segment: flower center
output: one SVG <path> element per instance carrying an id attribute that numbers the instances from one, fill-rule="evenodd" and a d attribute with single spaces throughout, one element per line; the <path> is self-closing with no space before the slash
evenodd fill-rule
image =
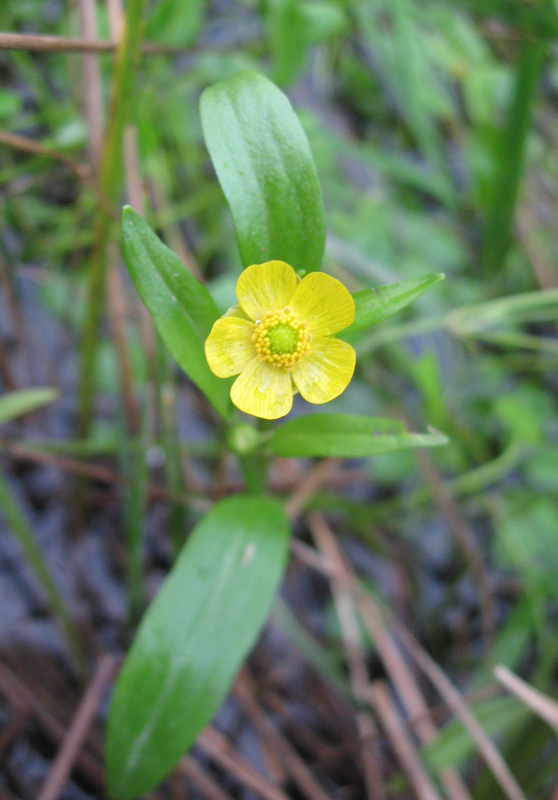
<path id="1" fill-rule="evenodd" d="M 271 312 L 265 315 L 262 320 L 257 321 L 252 339 L 258 355 L 261 360 L 266 360 L 273 365 L 290 371 L 310 349 L 311 336 L 305 323 L 301 321 L 291 309 L 286 308 L 281 311 Z"/>
<path id="2" fill-rule="evenodd" d="M 275 355 L 289 355 L 293 354 L 298 343 L 298 331 L 294 328 L 286 324 L 281 323 L 268 330 L 267 336 L 271 352 Z"/>

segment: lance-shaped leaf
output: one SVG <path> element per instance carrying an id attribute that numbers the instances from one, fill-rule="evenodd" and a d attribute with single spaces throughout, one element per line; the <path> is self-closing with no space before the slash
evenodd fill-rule
<path id="1" fill-rule="evenodd" d="M 348 342 L 353 342 L 358 338 L 358 334 L 388 318 L 404 308 L 426 291 L 446 277 L 441 273 L 427 275 L 417 280 L 409 280 L 356 292 L 353 296 L 355 303 L 355 318 L 352 324 L 338 336 Z"/>
<path id="2" fill-rule="evenodd" d="M 18 417 L 31 412 L 43 406 L 51 403 L 57 400 L 59 393 L 56 389 L 50 388 L 36 388 L 30 389 L 14 391 L 0 396 L 0 424 L 6 423 Z"/>
<path id="3" fill-rule="evenodd" d="M 447 444 L 447 437 L 441 433 L 434 431 L 424 434 L 408 433 L 400 421 L 387 418 L 337 414 L 325 414 L 317 413 L 289 421 L 275 428 L 267 444 L 268 449 L 276 455 L 284 457 L 334 457 L 347 458 L 366 457 L 408 448 L 437 446 Z"/>
<path id="4" fill-rule="evenodd" d="M 107 755 L 109 794 L 119 800 L 135 797 L 149 790 L 164 778 L 190 746 L 221 705 L 237 673 L 263 626 L 285 568 L 289 547 L 290 527 L 282 507 L 273 500 L 261 497 L 236 496 L 218 503 L 194 530 L 166 581 L 145 616 L 118 680 L 111 704 L 108 726 Z"/>
<path id="5" fill-rule="evenodd" d="M 195 278 L 175 254 L 163 244 L 143 219 L 131 207 L 125 207 L 122 217 L 122 250 L 127 266 L 140 297 L 147 308 L 164 343 L 178 364 L 205 395 L 223 417 L 227 417 L 231 411 L 230 395 L 230 382 L 217 378 L 210 370 L 204 353 L 204 343 L 220 313 L 205 286 Z"/>
<path id="6" fill-rule="evenodd" d="M 284 260 L 298 270 L 315 270 L 320 268 L 325 244 L 325 218 L 321 190 L 315 166 L 306 136 L 286 96 L 268 79 L 252 71 L 244 71 L 207 89 L 202 96 L 200 108 L 204 137 L 218 177 L 231 210 L 237 241 L 244 266 L 274 260 Z"/>

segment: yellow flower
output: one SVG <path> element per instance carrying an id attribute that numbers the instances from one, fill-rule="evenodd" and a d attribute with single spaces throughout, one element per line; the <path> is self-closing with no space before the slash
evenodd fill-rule
<path id="1" fill-rule="evenodd" d="M 239 375 L 231 389 L 231 399 L 240 410 L 260 418 L 275 419 L 284 416 L 291 410 L 293 393 L 297 389 L 306 401 L 316 404 L 328 402 L 342 393 L 352 378 L 355 365 L 355 353 L 352 347 L 331 335 L 348 327 L 354 319 L 355 307 L 352 296 L 339 281 L 321 272 L 312 272 L 300 280 L 291 266 L 280 260 L 249 266 L 239 277 L 236 289 L 238 303 L 223 317 L 216 321 L 205 344 L 206 357 L 213 374 L 223 378 Z"/>

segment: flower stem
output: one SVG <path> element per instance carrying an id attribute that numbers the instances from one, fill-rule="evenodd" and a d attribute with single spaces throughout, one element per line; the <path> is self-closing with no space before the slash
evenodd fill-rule
<path id="1" fill-rule="evenodd" d="M 266 490 L 268 467 L 269 457 L 260 451 L 252 454 L 238 456 L 247 490 L 252 493 L 261 494 Z"/>

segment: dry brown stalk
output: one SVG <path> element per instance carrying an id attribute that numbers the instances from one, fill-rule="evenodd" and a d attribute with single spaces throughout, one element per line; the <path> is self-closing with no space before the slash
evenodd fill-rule
<path id="1" fill-rule="evenodd" d="M 107 41 L 83 38 L 73 38 L 44 35 L 13 33 L 0 33 L 0 50 L 19 50 L 45 52 L 110 53 L 116 50 L 118 46 L 118 41 Z M 141 46 L 142 53 L 146 55 L 171 55 L 183 53 L 185 49 L 181 47 L 145 42 Z"/>
<path id="2" fill-rule="evenodd" d="M 84 53 L 82 58 L 83 72 L 83 105 L 88 134 L 89 163 L 92 173 L 96 177 L 98 172 L 103 142 L 103 122 L 102 85 L 99 61 L 95 55 Z M 81 36 L 86 40 L 96 40 L 97 36 L 96 13 L 96 0 L 78 0 L 78 6 Z"/>
<path id="3" fill-rule="evenodd" d="M 38 795 L 37 800 L 57 800 L 72 771 L 75 761 L 97 712 L 105 690 L 115 672 L 117 661 L 113 656 L 104 656 L 100 661 L 94 676 L 85 693 L 44 783 Z"/>
<path id="4" fill-rule="evenodd" d="M 88 165 L 81 163 L 61 152 L 45 146 L 27 137 L 17 134 L 5 131 L 0 131 L 0 143 L 15 149 L 21 150 L 30 154 L 58 161 L 64 164 L 81 180 L 89 179 L 91 171 Z"/>
<path id="5" fill-rule="evenodd" d="M 11 391 L 16 389 L 17 385 L 13 376 L 4 337 L 0 337 L 0 375 L 6 390 Z"/>
<path id="6" fill-rule="evenodd" d="M 114 242 L 108 247 L 107 297 L 111 329 L 115 344 L 115 350 L 118 362 L 121 391 L 128 432 L 130 436 L 136 435 L 140 428 L 140 416 L 138 406 L 133 389 L 133 372 L 130 362 L 126 337 L 126 323 L 128 312 L 125 286 L 120 273 L 118 248 Z M 121 9 L 113 9 L 112 4 L 108 4 L 109 18 L 111 33 L 114 40 L 119 40 L 122 27 L 122 18 Z M 130 177 L 129 160 L 125 157 L 130 145 L 127 142 L 125 130 L 123 141 L 124 170 L 128 184 L 136 179 Z M 80 0 L 84 2 L 94 3 L 94 0 Z M 91 31 L 92 36 L 96 36 L 96 31 Z M 87 56 L 96 61 L 95 56 Z M 101 138 L 101 153 L 103 142 Z M 116 11 L 121 12 L 117 16 Z"/>
<path id="7" fill-rule="evenodd" d="M 241 703 L 245 712 L 259 732 L 262 737 L 271 744 L 276 754 L 283 763 L 300 792 L 310 800 L 331 800 L 317 782 L 308 767 L 282 733 L 260 707 L 255 699 L 255 688 L 246 668 L 237 680 L 233 689 L 233 693 Z"/>
<path id="8" fill-rule="evenodd" d="M 553 728 L 558 731 L 558 704 L 550 698 L 532 687 L 513 673 L 503 665 L 498 665 L 494 670 L 494 676 L 508 691 L 519 699 L 529 708 L 549 724 Z"/>
<path id="9" fill-rule="evenodd" d="M 457 542 L 462 550 L 478 589 L 481 624 L 485 647 L 488 647 L 493 637 L 496 619 L 496 608 L 491 586 L 480 552 L 473 533 L 464 519 L 458 506 L 441 477 L 431 456 L 426 451 L 416 450 L 414 454 L 420 469 L 441 511 L 445 516 Z"/>
<path id="10" fill-rule="evenodd" d="M 20 364 L 25 366 L 25 376 L 21 382 L 32 384 L 36 376 L 34 368 L 35 362 L 31 357 L 31 350 L 28 332 L 20 304 L 16 295 L 14 282 L 8 272 L 7 266 L 0 253 L 0 288 L 4 293 L 6 305 L 11 325 L 10 328 L 13 334 L 18 352 L 21 351 Z"/>
<path id="11" fill-rule="evenodd" d="M 442 800 L 442 799 L 423 767 L 420 758 L 404 724 L 391 697 L 387 684 L 383 681 L 375 681 L 368 691 L 369 700 L 376 711 L 388 735 L 402 767 L 415 791 L 419 800 Z"/>
<path id="12" fill-rule="evenodd" d="M 369 684 L 368 674 L 356 612 L 352 598 L 347 590 L 346 582 L 338 578 L 344 568 L 339 552 L 332 539 L 326 526 L 322 524 L 322 518 L 318 515 L 311 515 L 311 532 L 320 549 L 328 560 L 335 565 L 335 571 L 331 579 L 331 587 L 341 628 L 349 669 L 351 686 L 356 698 L 362 699 Z M 357 717 L 357 725 L 359 733 L 361 755 L 368 797 L 372 800 L 385 800 L 386 791 L 382 776 L 381 756 L 378 739 L 378 731 L 372 715 L 366 712 L 358 712 Z"/>
<path id="13" fill-rule="evenodd" d="M 25 714 L 20 711 L 8 722 L 0 733 L 0 763 L 3 762 L 17 737 L 23 732 L 27 723 L 27 718 Z"/>
<path id="14" fill-rule="evenodd" d="M 239 782 L 260 796 L 264 800 L 289 800 L 288 796 L 280 789 L 267 780 L 239 755 L 226 738 L 216 729 L 209 726 L 203 731 L 198 740 L 198 745 L 217 763 L 224 769 L 237 778 Z"/>
<path id="15" fill-rule="evenodd" d="M 471 710 L 459 692 L 444 672 L 420 645 L 408 630 L 399 622 L 395 616 L 386 611 L 389 623 L 396 631 L 399 638 L 415 661 L 462 723 L 471 736 L 485 762 L 510 800 L 525 800 L 525 797 L 498 749 L 477 721 Z"/>
<path id="16" fill-rule="evenodd" d="M 413 727 L 422 744 L 426 744 L 436 738 L 437 730 L 415 678 L 392 637 L 386 629 L 379 609 L 371 602 L 366 601 L 367 595 L 356 598 L 363 622 L 370 634 L 387 671 L 410 717 L 415 719 Z M 313 514 L 308 516 L 311 529 L 329 563 L 337 567 L 337 577 L 351 597 L 354 596 L 354 588 L 357 584 L 357 579 L 349 564 L 343 556 L 334 535 L 321 514 Z M 470 795 L 463 781 L 458 773 L 452 768 L 440 770 L 440 779 L 451 800 L 470 800 Z M 362 690 L 368 697 L 369 691 L 369 684 L 366 680 Z"/>
<path id="17" fill-rule="evenodd" d="M 233 800 L 230 794 L 224 791 L 221 787 L 200 765 L 195 759 L 189 756 L 185 756 L 181 761 L 177 768 L 178 772 L 191 781 L 201 792 L 203 796 L 209 800 Z"/>
<path id="18" fill-rule="evenodd" d="M 301 482 L 299 486 L 293 493 L 286 503 L 285 510 L 291 521 L 297 518 L 311 498 L 327 481 L 336 467 L 339 460 L 331 458 L 318 462 L 308 473 Z"/>
<path id="19" fill-rule="evenodd" d="M 295 538 L 291 542 L 291 552 L 302 562 L 306 565 L 314 569 L 327 577 L 332 578 L 337 574 L 334 565 L 318 552 L 314 549 L 299 540 Z"/>
<path id="20" fill-rule="evenodd" d="M 11 443 L 0 437 L 0 448 L 16 460 L 23 462 L 37 464 L 45 464 L 67 472 L 109 485 L 124 486 L 131 485 L 131 480 L 107 468 L 83 462 L 78 460 L 49 453 L 32 451 L 19 445 Z M 207 511 L 213 506 L 212 501 L 175 492 L 161 485 L 151 483 L 146 486 L 147 497 L 167 500 L 183 504 L 203 511 Z"/>
<path id="21" fill-rule="evenodd" d="M 61 743 L 66 735 L 66 727 L 50 712 L 42 701 L 34 695 L 12 670 L 0 662 L 0 692 L 14 709 L 25 718 L 31 716 L 36 719 L 43 731 L 56 743 Z M 103 775 L 99 763 L 83 750 L 78 755 L 77 762 L 80 768 L 94 785 L 103 786 Z"/>

